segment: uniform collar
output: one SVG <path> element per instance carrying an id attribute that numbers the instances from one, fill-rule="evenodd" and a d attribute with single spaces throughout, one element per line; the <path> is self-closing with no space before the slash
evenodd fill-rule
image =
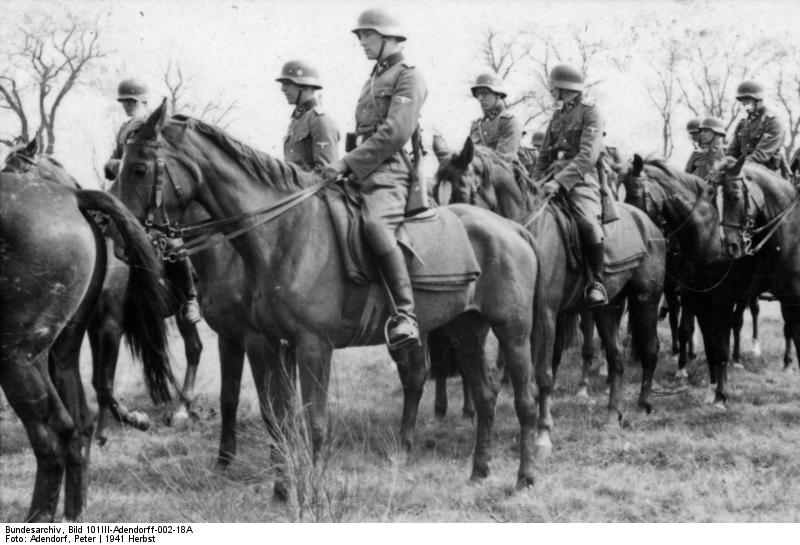
<path id="1" fill-rule="evenodd" d="M 377 62 L 373 70 L 373 74 L 378 74 L 382 73 L 387 70 L 394 65 L 400 62 L 404 59 L 402 52 L 399 51 L 390 55 L 381 61 Z"/>
<path id="2" fill-rule="evenodd" d="M 484 113 L 483 120 L 491 120 L 501 113 L 505 108 L 505 104 L 501 99 L 497 105 Z"/>
<path id="3" fill-rule="evenodd" d="M 318 105 L 316 98 L 311 98 L 302 104 L 297 106 L 293 112 L 292 115 L 293 118 L 298 118 L 308 111 L 312 109 Z"/>
<path id="4" fill-rule="evenodd" d="M 564 102 L 563 107 L 562 105 L 561 111 L 566 113 L 570 111 L 579 103 L 581 98 L 581 94 L 577 94 L 572 100 L 568 102 Z"/>
<path id="5" fill-rule="evenodd" d="M 748 120 L 752 120 L 757 118 L 761 116 L 765 113 L 766 109 L 765 105 L 762 104 L 754 110 L 751 114 L 748 114 L 747 118 Z"/>

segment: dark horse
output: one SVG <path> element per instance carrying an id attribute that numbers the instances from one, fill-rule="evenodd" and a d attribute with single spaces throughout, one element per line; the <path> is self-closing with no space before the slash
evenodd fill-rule
<path id="1" fill-rule="evenodd" d="M 723 251 L 720 234 L 720 218 L 715 205 L 713 188 L 701 178 L 682 172 L 658 159 L 645 160 L 635 154 L 633 163 L 622 175 L 622 183 L 626 186 L 627 201 L 644 210 L 659 224 L 664 224 L 668 235 L 677 238 L 684 261 L 683 273 L 675 280 L 680 284 L 683 305 L 696 316 L 704 339 L 713 395 L 706 400 L 723 407 L 726 400 L 725 386 L 730 355 L 730 337 L 734 322 L 734 306 L 747 302 L 754 296 L 755 260 L 750 258 L 734 260 Z"/>
<path id="2" fill-rule="evenodd" d="M 106 238 L 108 263 L 105 278 L 99 300 L 89 321 L 87 332 L 93 357 L 93 378 L 92 383 L 96 393 L 99 411 L 96 433 L 98 440 L 102 445 L 106 440 L 104 433 L 109 413 L 122 423 L 143 430 L 149 428 L 149 419 L 145 413 L 138 411 L 130 411 L 114 397 L 114 380 L 121 341 L 124 306 L 130 278 L 130 267 L 115 255 L 111 238 Z M 171 417 L 172 423 L 179 423 L 188 417 L 189 405 L 194 396 L 194 388 L 202 347 L 202 343 L 196 326 L 184 319 L 179 309 L 184 302 L 182 290 L 169 280 L 168 271 L 164 278 L 168 280 L 170 297 L 169 314 L 174 314 L 179 331 L 184 341 L 187 365 L 182 394 L 183 402 Z M 35 138 L 26 145 L 16 147 L 6 156 L 3 171 L 22 173 L 28 172 L 70 188 L 81 189 L 77 182 L 56 159 L 48 155 L 38 154 L 38 142 Z"/>
<path id="3" fill-rule="evenodd" d="M 308 173 L 241 144 L 217 128 L 194 119 L 178 116 L 168 121 L 164 103 L 148 119 L 138 134 L 126 144 L 119 187 L 123 200 L 138 217 L 154 216 L 154 226 L 163 228 L 166 218 L 175 218 L 190 202 L 199 202 L 230 241 L 244 263 L 244 302 L 251 325 L 279 351 L 280 339 L 289 341 L 294 358 L 269 358 L 267 377 L 277 426 L 287 426 L 292 397 L 289 365 L 296 361 L 315 458 L 326 437 L 328 421 L 327 390 L 333 349 L 347 346 L 384 344 L 381 327 L 372 327 L 363 335 L 362 310 L 351 303 L 366 300 L 372 287 L 349 282 L 344 275 L 343 261 L 325 201 L 313 197 L 326 187 L 314 173 Z M 414 291 L 422 332 L 444 326 L 457 338 L 460 356 L 471 363 L 468 373 L 478 414 L 472 479 L 481 479 L 488 474 L 496 394 L 483 353 L 483 343 L 490 327 L 496 335 L 511 375 L 520 427 L 520 463 L 517 484 L 530 485 L 533 481 L 533 441 L 537 410 L 531 390 L 531 339 L 535 316 L 535 298 L 541 296 L 540 267 L 533 241 L 523 229 L 487 212 L 468 207 L 451 207 L 438 213 L 455 215 L 462 223 L 482 271 L 480 278 L 466 287 L 447 292 Z M 401 440 L 406 449 L 411 448 L 417 411 L 427 371 L 424 346 L 393 353 L 403 385 L 404 399 Z M 287 483 L 279 474 L 274 490 L 279 497 L 285 495 Z M 162 191 L 161 206 L 154 205 L 154 191 Z M 389 315 L 383 300 L 378 311 L 384 319 Z M 280 452 L 272 451 L 280 468 Z"/>
<path id="4" fill-rule="evenodd" d="M 787 180 L 759 165 L 744 163 L 743 158 L 737 162 L 728 162 L 720 165 L 719 179 L 722 187 L 724 248 L 727 254 L 734 259 L 754 258 L 758 261 L 755 294 L 769 289 L 780 302 L 786 340 L 786 349 L 784 359 L 785 369 L 791 364 L 790 339 L 794 341 L 796 351 L 800 351 L 800 243 L 800 192 Z M 756 192 L 762 194 L 754 199 Z"/>
<path id="5" fill-rule="evenodd" d="M 535 362 L 540 388 L 540 435 L 537 441 L 547 442 L 552 422 L 550 414 L 550 398 L 554 378 L 570 331 L 578 313 L 586 309 L 583 300 L 584 277 L 568 270 L 566 245 L 556 220 L 552 203 L 540 211 L 537 207 L 536 189 L 530 181 L 515 176 L 514 170 L 490 149 L 474 145 L 468 138 L 460 153 L 440 154 L 437 182 L 448 181 L 451 187 L 451 202 L 467 202 L 491 209 L 529 226 L 540 247 L 545 267 L 543 274 L 546 296 L 541 302 L 549 333 L 544 337 L 556 339 L 542 353 L 544 362 Z M 665 245 L 660 231 L 642 212 L 632 207 L 620 205 L 620 214 L 630 215 L 647 245 L 647 254 L 637 266 L 617 274 L 604 275 L 610 303 L 591 312 L 605 350 L 609 368 L 610 390 L 607 425 L 618 425 L 622 418 L 621 403 L 623 366 L 617 345 L 618 326 L 626 301 L 631 315 L 632 343 L 635 354 L 640 358 L 643 370 L 641 389 L 638 404 L 649 413 L 652 409 L 650 396 L 659 347 L 657 332 L 658 307 L 664 275 Z"/>
<path id="6" fill-rule="evenodd" d="M 229 243 L 222 243 L 192 255 L 192 263 L 198 275 L 199 299 L 205 320 L 217 334 L 221 373 L 220 408 L 222 423 L 218 462 L 224 465 L 232 459 L 236 451 L 236 420 L 245 353 L 247 352 L 263 415 L 266 420 L 265 401 L 267 397 L 264 378 L 263 353 L 271 349 L 247 323 L 247 312 L 242 302 L 243 275 L 244 271 L 242 261 Z M 109 411 L 121 422 L 142 429 L 147 428 L 147 415 L 138 411 L 130 411 L 113 396 L 113 386 L 121 333 L 123 310 L 130 272 L 128 266 L 109 251 L 106 277 L 98 303 L 89 321 L 88 332 L 93 354 L 94 370 L 93 384 L 97 395 L 100 412 L 96 432 L 100 437 Z M 5 169 L 18 172 L 38 172 L 42 177 L 69 187 L 79 188 L 77 183 L 53 157 L 38 154 L 37 140 L 33 140 L 28 145 L 15 148 L 5 159 Z M 186 321 L 177 310 L 181 304 L 182 290 L 171 287 L 170 312 L 174 312 L 179 330 L 184 340 L 187 362 L 187 368 L 182 391 L 185 401 L 193 401 L 195 381 L 202 345 L 196 326 Z M 185 223 L 205 220 L 209 217 L 198 204 L 192 204 L 178 221 Z M 175 423 L 188 416 L 189 404 L 181 404 L 170 420 Z"/>
<path id="7" fill-rule="evenodd" d="M 106 247 L 104 239 L 89 213 L 98 212 L 110 217 L 125 243 L 133 266 L 122 320 L 123 328 L 134 353 L 142 359 L 147 387 L 154 401 L 168 400 L 170 374 L 163 323 L 159 318 L 165 304 L 158 273 L 159 266 L 147 236 L 131 213 L 116 199 L 102 192 L 74 190 L 33 175 L 0 173 L 0 259 L 3 265 L 0 282 L 0 382 L 7 398 L 25 427 L 37 460 L 37 469 L 32 502 L 27 517 L 28 521 L 52 521 L 55 516 L 61 484 L 66 469 L 64 518 L 78 519 L 86 501 L 90 444 L 94 425 L 85 397 L 79 371 L 80 345 L 91 314 L 98 301 L 106 271 Z"/>

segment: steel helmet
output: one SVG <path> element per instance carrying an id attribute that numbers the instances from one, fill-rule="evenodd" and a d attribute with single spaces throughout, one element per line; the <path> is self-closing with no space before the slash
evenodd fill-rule
<path id="1" fill-rule="evenodd" d="M 118 86 L 118 93 L 117 100 L 119 101 L 131 99 L 141 102 L 146 102 L 148 90 L 145 84 L 138 80 L 131 78 L 122 81 Z"/>
<path id="2" fill-rule="evenodd" d="M 486 88 L 503 98 L 507 97 L 507 94 L 503 80 L 495 74 L 489 73 L 483 73 L 476 77 L 475 83 L 471 87 L 472 96 L 476 96 L 477 89 L 482 88 Z"/>
<path id="3" fill-rule="evenodd" d="M 698 118 L 693 118 L 686 124 L 686 130 L 691 134 L 699 133 L 701 120 Z"/>
<path id="4" fill-rule="evenodd" d="M 699 125 L 699 129 L 708 129 L 719 135 L 724 136 L 726 135 L 725 127 L 723 123 L 719 118 L 713 117 L 706 117 Z"/>
<path id="5" fill-rule="evenodd" d="M 543 143 L 545 134 L 541 131 L 537 131 L 533 133 L 532 138 L 532 145 L 535 146 L 541 146 Z"/>
<path id="6" fill-rule="evenodd" d="M 275 80 L 282 83 L 286 81 L 293 83 L 299 86 L 304 86 L 319 89 L 323 87 L 320 80 L 318 71 L 312 66 L 304 61 L 296 60 L 291 60 L 284 64 L 280 76 Z"/>
<path id="7" fill-rule="evenodd" d="M 738 84 L 736 96 L 737 100 L 741 100 L 743 98 L 751 98 L 757 100 L 763 100 L 764 96 L 764 89 L 763 85 L 756 81 L 752 80 L 748 80 Z"/>
<path id="8" fill-rule="evenodd" d="M 569 65 L 562 64 L 554 67 L 551 71 L 549 77 L 551 87 L 582 92 L 584 88 L 584 84 L 585 78 L 581 71 L 574 67 Z"/>
<path id="9" fill-rule="evenodd" d="M 403 30 L 398 20 L 390 15 L 385 10 L 378 8 L 371 8 L 362 12 L 358 19 L 357 26 L 351 32 L 356 33 L 361 30 L 372 30 L 386 37 L 393 37 L 400 41 L 404 41 L 407 39 Z"/>

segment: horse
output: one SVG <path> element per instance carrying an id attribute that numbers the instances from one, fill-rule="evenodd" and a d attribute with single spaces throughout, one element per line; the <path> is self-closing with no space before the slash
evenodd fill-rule
<path id="1" fill-rule="evenodd" d="M 659 159 L 644 159 L 636 154 L 631 166 L 623 172 L 622 177 L 626 189 L 628 202 L 644 210 L 658 224 L 664 226 L 666 238 L 675 237 L 678 241 L 684 262 L 683 274 L 674 280 L 679 283 L 682 294 L 682 304 L 696 316 L 704 341 L 708 363 L 711 389 L 706 401 L 723 409 L 727 402 L 726 384 L 728 363 L 730 359 L 730 337 L 734 322 L 734 311 L 737 304 L 745 303 L 755 297 L 755 261 L 751 259 L 733 259 L 723 249 L 720 234 L 720 219 L 714 200 L 714 188 L 697 176 L 684 173 Z"/>
<path id="2" fill-rule="evenodd" d="M 113 240 L 109 236 L 106 240 L 108 262 L 101 296 L 89 321 L 87 332 L 93 357 L 93 386 L 96 392 L 99 411 L 95 434 L 101 446 L 107 441 L 105 430 L 109 413 L 121 423 L 142 430 L 149 429 L 149 417 L 141 411 L 131 411 L 115 397 L 113 391 L 116 368 L 122 336 L 122 319 L 130 274 L 129 265 L 115 254 Z M 177 424 L 188 419 L 194 397 L 194 387 L 202 349 L 202 343 L 196 325 L 186 321 L 178 310 L 185 300 L 182 292 L 170 279 L 170 275 L 166 274 L 165 279 L 170 287 L 170 308 L 167 315 L 174 315 L 184 344 L 187 367 L 180 395 L 182 402 L 170 417 L 170 422 Z M 38 141 L 35 137 L 28 144 L 14 147 L 5 158 L 3 170 L 7 172 L 31 172 L 67 187 L 82 189 L 78 183 L 55 157 L 38 153 Z"/>
<path id="3" fill-rule="evenodd" d="M 363 304 L 376 284 L 362 285 L 347 280 L 330 212 L 323 199 L 313 197 L 332 184 L 319 181 L 319 176 L 250 148 L 214 126 L 186 116 L 169 117 L 164 103 L 149 116 L 139 133 L 126 142 L 119 184 L 121 198 L 140 219 L 151 218 L 152 227 L 161 229 L 187 205 L 196 201 L 211 215 L 210 223 L 195 227 L 204 231 L 200 244 L 212 244 L 210 232 L 228 238 L 244 263 L 244 294 L 250 323 L 275 346 L 283 339 L 289 343 L 290 358 L 269 358 L 268 372 L 275 427 L 288 431 L 292 395 L 289 365 L 297 367 L 313 457 L 315 461 L 327 435 L 327 392 L 332 352 L 337 347 L 384 344 L 383 332 L 376 323 L 365 330 L 362 318 Z M 474 281 L 450 291 L 414 290 L 422 343 L 407 350 L 392 351 L 403 386 L 404 404 L 399 440 L 407 453 L 412 449 L 415 420 L 427 370 L 425 332 L 442 327 L 459 341 L 456 346 L 460 359 L 470 362 L 468 374 L 478 416 L 471 479 L 477 481 L 488 475 L 496 394 L 482 348 L 490 327 L 496 336 L 510 371 L 520 429 L 518 487 L 533 485 L 533 440 L 536 424 L 536 406 L 530 389 L 532 370 L 532 336 L 539 335 L 535 301 L 544 291 L 538 281 L 541 269 L 535 242 L 523 229 L 490 213 L 464 206 L 437 210 L 462 224 L 482 274 Z M 280 452 L 274 447 L 271 453 L 279 469 L 273 491 L 278 500 L 285 498 L 288 491 Z M 383 321 L 389 316 L 386 303 L 381 298 L 377 312 Z"/>
<path id="4" fill-rule="evenodd" d="M 543 303 L 551 338 L 555 339 L 542 354 L 551 365 L 536 361 L 535 367 L 544 374 L 536 379 L 540 387 L 540 436 L 549 434 L 551 426 L 550 403 L 553 381 L 577 314 L 587 310 L 583 302 L 583 277 L 568 270 L 566 242 L 558 225 L 552 203 L 537 206 L 537 190 L 527 177 L 519 177 L 512 167 L 488 148 L 476 146 L 468 138 L 460 153 L 439 153 L 439 168 L 436 175 L 437 186 L 447 182 L 451 188 L 449 202 L 465 202 L 489 209 L 527 226 L 538 242 L 544 260 L 548 265 L 543 276 L 548 287 Z M 663 286 L 665 247 L 660 231 L 642 212 L 632 207 L 620 205 L 620 213 L 631 217 L 642 239 L 648 243 L 647 253 L 638 265 L 620 273 L 604 275 L 604 281 L 609 295 L 609 305 L 590 310 L 607 356 L 610 386 L 607 427 L 619 426 L 622 421 L 621 398 L 623 366 L 617 345 L 618 326 L 626 302 L 631 315 L 632 346 L 642 365 L 643 373 L 638 405 L 648 413 L 653 410 L 650 398 L 659 345 L 657 333 L 658 307 Z M 583 338 L 591 338 L 591 327 L 588 332 Z M 585 364 L 583 382 L 587 373 Z"/>
<path id="5" fill-rule="evenodd" d="M 794 341 L 795 349 L 800 352 L 800 245 L 796 242 L 800 236 L 800 191 L 784 178 L 760 165 L 749 163 L 743 157 L 736 161 L 723 161 L 718 167 L 718 178 L 722 191 L 722 217 L 723 245 L 726 252 L 732 259 L 755 258 L 759 265 L 757 276 L 757 293 L 768 290 L 780 301 L 786 341 L 784 368 L 788 370 L 791 363 L 790 340 Z"/>
<path id="6" fill-rule="evenodd" d="M 269 349 L 248 325 L 240 288 L 243 284 L 243 262 L 227 242 L 193 255 L 192 262 L 198 276 L 199 300 L 205 320 L 217 334 L 221 373 L 220 408 L 222 426 L 217 464 L 224 467 L 234 458 L 236 451 L 236 421 L 244 359 L 247 352 L 258 395 L 262 416 L 266 420 L 264 401 L 267 397 L 264 385 L 263 351 Z M 101 445 L 107 439 L 103 434 L 109 412 L 121 423 L 143 430 L 148 428 L 149 422 L 147 415 L 139 411 L 129 411 L 112 393 L 122 331 L 122 316 L 130 273 L 128 265 L 116 257 L 114 251 L 108 251 L 108 266 L 102 292 L 88 325 L 88 333 L 93 356 L 93 385 L 97 394 L 99 413 L 95 432 Z M 188 417 L 194 397 L 194 386 L 203 344 L 195 325 L 186 321 L 178 310 L 181 304 L 182 291 L 170 284 L 172 297 L 169 312 L 174 314 L 185 348 L 187 368 L 181 393 L 184 401 L 170 417 L 171 424 L 179 424 Z M 81 189 L 77 182 L 55 158 L 38 152 L 38 141 L 34 139 L 27 144 L 16 147 L 6 156 L 4 170 L 15 172 L 36 172 L 43 177 L 69 187 Z M 188 206 L 180 222 L 204 221 L 208 216 L 198 204 Z M 109 238 L 106 245 L 112 250 Z"/>
<path id="7" fill-rule="evenodd" d="M 64 518 L 71 520 L 78 519 L 86 503 L 89 457 L 94 424 L 81 382 L 79 360 L 80 346 L 87 324 L 100 296 L 106 270 L 106 242 L 89 213 L 103 213 L 111 219 L 124 241 L 133 266 L 122 321 L 123 329 L 135 355 L 142 360 L 146 386 L 154 401 L 168 400 L 171 374 L 166 349 L 166 332 L 159 317 L 165 306 L 165 295 L 158 282 L 158 264 L 146 234 L 129 211 L 118 200 L 102 192 L 71 189 L 33 174 L 4 173 L 0 174 L 0 259 L 3 265 L 0 280 L 0 382 L 8 400 L 25 427 L 37 460 L 33 498 L 25 520 L 52 522 L 56 513 L 62 478 L 65 483 Z"/>

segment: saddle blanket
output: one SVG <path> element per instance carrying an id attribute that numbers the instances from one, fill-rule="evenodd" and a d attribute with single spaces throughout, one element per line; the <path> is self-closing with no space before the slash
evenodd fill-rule
<path id="1" fill-rule="evenodd" d="M 399 228 L 396 234 L 398 242 L 403 249 L 412 285 L 416 289 L 430 291 L 459 291 L 479 276 L 481 271 L 463 224 L 455 214 L 445 208 L 437 208 L 407 219 Z M 333 186 L 324 192 L 341 253 L 347 278 L 360 285 L 378 281 L 379 276 L 370 252 L 362 234 L 362 219 L 360 207 L 354 194 L 340 186 Z"/>

